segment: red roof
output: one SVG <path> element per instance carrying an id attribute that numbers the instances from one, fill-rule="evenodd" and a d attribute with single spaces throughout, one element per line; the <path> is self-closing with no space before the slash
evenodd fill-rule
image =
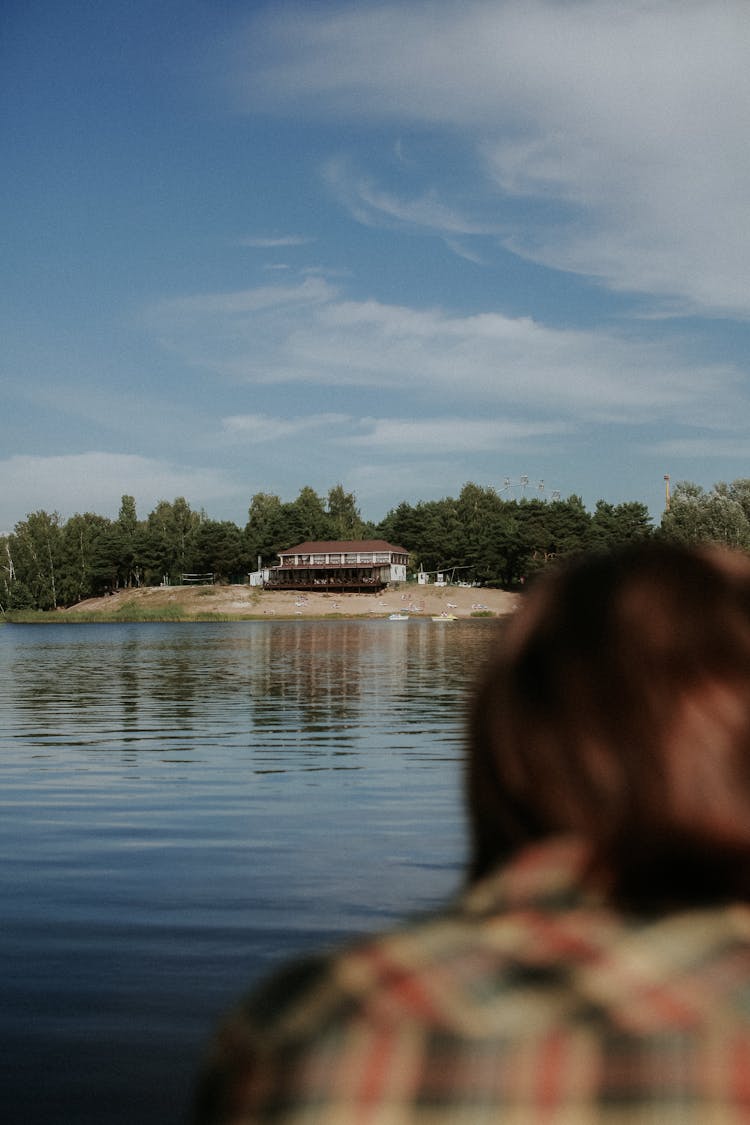
<path id="1" fill-rule="evenodd" d="M 381 539 L 374 540 L 320 541 L 310 541 L 279 551 L 279 555 L 305 555 L 314 554 L 384 552 L 403 554 L 409 553 L 405 548 L 393 545 Z"/>

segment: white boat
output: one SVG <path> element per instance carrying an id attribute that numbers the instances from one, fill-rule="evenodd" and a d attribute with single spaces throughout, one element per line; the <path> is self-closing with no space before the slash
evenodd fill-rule
<path id="1" fill-rule="evenodd" d="M 409 620 L 409 616 L 410 615 L 396 612 L 389 615 L 388 620 L 393 621 L 404 621 Z"/>
<path id="2" fill-rule="evenodd" d="M 432 616 L 432 621 L 437 622 L 447 622 L 456 620 L 456 616 L 453 614 L 444 612 L 439 615 Z"/>

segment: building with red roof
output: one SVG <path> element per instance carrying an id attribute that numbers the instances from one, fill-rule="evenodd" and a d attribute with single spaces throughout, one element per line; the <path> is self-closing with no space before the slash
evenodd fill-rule
<path id="1" fill-rule="evenodd" d="M 381 540 L 346 540 L 342 541 L 308 541 L 279 552 L 280 564 L 269 569 L 264 586 L 271 589 L 348 592 L 371 592 L 383 589 L 388 583 L 405 581 L 408 561 L 408 550 Z"/>

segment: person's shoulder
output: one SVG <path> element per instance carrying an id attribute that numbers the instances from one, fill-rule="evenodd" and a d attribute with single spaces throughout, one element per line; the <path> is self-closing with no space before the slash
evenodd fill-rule
<path id="1" fill-rule="evenodd" d="M 395 929 L 356 940 L 325 954 L 307 955 L 279 968 L 245 997 L 233 1014 L 232 1022 L 241 1022 L 250 1034 L 266 1045 L 302 1039 L 331 1025 L 344 1023 L 359 1015 L 372 1013 L 373 1004 L 379 1006 L 383 997 L 390 997 L 395 1007 L 407 1007 L 415 992 L 405 983 L 426 977 L 436 964 L 451 959 L 466 942 L 465 923 L 451 909 L 443 913 L 414 920 Z"/>
<path id="2" fill-rule="evenodd" d="M 313 955 L 290 962 L 273 972 L 243 998 L 223 1019 L 210 1045 L 196 1084 L 193 1122 L 202 1125 L 216 1125 L 238 1119 L 237 1106 L 256 1097 L 257 1092 L 270 1082 L 278 1082 L 285 1068 L 285 1059 L 302 1045 L 309 1035 L 303 1034 L 315 1009 L 314 996 L 325 982 L 333 956 Z M 330 990 L 324 987 L 323 991 L 330 1002 Z"/>
<path id="3" fill-rule="evenodd" d="M 271 1120 L 260 1113 L 288 1105 L 291 1087 L 304 1099 L 310 1075 L 318 1075 L 328 1097 L 328 1083 L 336 1083 L 366 1042 L 383 1035 L 395 1042 L 402 1032 L 418 1037 L 436 1022 L 442 1024 L 441 1005 L 429 988 L 433 968 L 445 947 L 445 928 L 455 924 L 442 915 L 413 922 L 395 930 L 355 941 L 332 952 L 299 958 L 280 967 L 247 994 L 223 1021 L 211 1045 L 197 1085 L 194 1121 L 206 1125 L 246 1120 Z M 447 983 L 442 976 L 440 992 L 447 992 Z"/>
<path id="4" fill-rule="evenodd" d="M 247 995 L 239 1006 L 239 1012 L 244 1013 L 251 1021 L 266 1026 L 275 1023 L 283 1023 L 288 1017 L 290 1012 L 317 988 L 328 976 L 337 954 L 318 953 L 300 957 L 277 968 Z"/>

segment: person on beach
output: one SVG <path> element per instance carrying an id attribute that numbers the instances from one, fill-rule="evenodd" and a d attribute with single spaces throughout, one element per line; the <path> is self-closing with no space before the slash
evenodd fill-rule
<path id="1" fill-rule="evenodd" d="M 750 1120 L 750 559 L 744 555 L 652 543 L 582 559 L 539 579 L 503 632 L 475 693 L 468 726 L 467 789 L 472 848 L 466 889 L 444 911 L 329 955 L 294 963 L 259 989 L 228 1018 L 213 1045 L 196 1096 L 197 1125 L 452 1125 L 459 1123 L 710 1122 L 714 1125 Z"/>

